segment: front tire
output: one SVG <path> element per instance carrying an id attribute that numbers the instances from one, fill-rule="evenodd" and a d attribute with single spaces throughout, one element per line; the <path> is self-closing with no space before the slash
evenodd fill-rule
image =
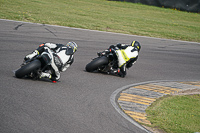
<path id="1" fill-rule="evenodd" d="M 26 75 L 29 74 L 33 71 L 41 67 L 41 62 L 40 61 L 36 59 L 36 60 L 33 61 L 22 67 L 15 72 L 15 76 L 18 78 L 22 78 Z"/>
<path id="2" fill-rule="evenodd" d="M 86 69 L 87 72 L 92 72 L 96 70 L 103 65 L 108 64 L 108 58 L 104 56 L 97 58 L 92 61 L 88 64 L 87 64 L 85 69 Z"/>

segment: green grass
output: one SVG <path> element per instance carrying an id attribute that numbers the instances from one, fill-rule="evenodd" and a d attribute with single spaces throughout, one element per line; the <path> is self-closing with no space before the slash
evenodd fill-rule
<path id="1" fill-rule="evenodd" d="M 171 39 L 191 41 L 200 42 L 200 14 L 195 13 L 191 13 L 169 9 L 126 2 L 121 2 L 102 0 L 0 0 L 0 18 L 3 19 L 17 20 L 22 21 L 47 24 L 74 27 L 88 29 L 121 33 L 138 35 Z"/>
<path id="2" fill-rule="evenodd" d="M 151 122 L 152 123 L 152 127 L 156 127 L 162 129 L 168 133 L 191 133 L 200 132 L 200 94 L 196 94 L 198 95 L 175 96 L 170 96 L 164 97 L 158 100 L 151 105 L 146 111 L 148 118 Z"/>

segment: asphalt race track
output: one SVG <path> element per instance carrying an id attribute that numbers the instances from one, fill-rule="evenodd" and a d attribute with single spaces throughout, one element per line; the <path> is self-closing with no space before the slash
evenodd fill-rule
<path id="1" fill-rule="evenodd" d="M 0 132 L 3 133 L 135 133 L 143 133 L 145 131 L 132 124 L 117 112 L 110 102 L 110 96 L 117 89 L 130 84 L 158 80 L 199 80 L 200 76 L 200 44 L 196 43 L 144 37 L 93 31 L 80 29 L 29 23 L 10 21 L 4 20 L 0 20 L 0 80 Z M 55 84 L 47 81 L 35 81 L 27 79 L 18 79 L 14 77 L 13 70 L 17 70 L 22 62 L 25 55 L 31 52 L 44 42 L 65 43 L 69 41 L 74 41 L 79 45 L 78 50 L 75 54 L 75 61 L 72 65 L 66 72 L 62 73 L 60 81 Z M 90 62 L 92 58 L 96 57 L 96 53 L 108 48 L 110 45 L 120 43 L 131 43 L 132 39 L 141 42 L 142 48 L 137 63 L 127 71 L 128 75 L 124 78 L 98 73 L 90 73 L 84 71 L 86 64 Z"/>

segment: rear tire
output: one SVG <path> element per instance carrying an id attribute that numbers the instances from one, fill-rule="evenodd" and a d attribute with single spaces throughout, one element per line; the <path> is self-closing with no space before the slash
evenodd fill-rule
<path id="1" fill-rule="evenodd" d="M 87 72 L 92 72 L 96 70 L 103 65 L 108 64 L 108 58 L 104 56 L 97 58 L 92 61 L 86 65 L 86 68 L 85 68 Z"/>
<path id="2" fill-rule="evenodd" d="M 41 62 L 40 61 L 36 59 L 37 60 L 35 60 L 24 66 L 19 69 L 15 72 L 15 76 L 18 78 L 23 78 L 24 76 L 29 74 L 33 71 L 41 67 Z"/>

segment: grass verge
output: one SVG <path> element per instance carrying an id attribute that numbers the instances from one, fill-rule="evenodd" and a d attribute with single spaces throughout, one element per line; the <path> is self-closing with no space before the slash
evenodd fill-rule
<path id="1" fill-rule="evenodd" d="M 158 100 L 151 105 L 146 111 L 148 118 L 151 122 L 152 123 L 151 127 L 155 127 L 163 130 L 168 133 L 191 133 L 200 132 L 200 94 L 196 94 L 198 95 L 194 95 L 174 96 L 169 96 L 163 97 Z"/>
<path id="2" fill-rule="evenodd" d="M 0 19 L 6 19 L 46 24 L 66 26 L 73 27 L 96 30 L 114 32 L 137 35 L 155 37 L 189 41 L 200 42 L 200 14 L 196 13 L 191 13 L 169 9 L 126 2 L 121 2 L 102 0 L 0 0 Z"/>

